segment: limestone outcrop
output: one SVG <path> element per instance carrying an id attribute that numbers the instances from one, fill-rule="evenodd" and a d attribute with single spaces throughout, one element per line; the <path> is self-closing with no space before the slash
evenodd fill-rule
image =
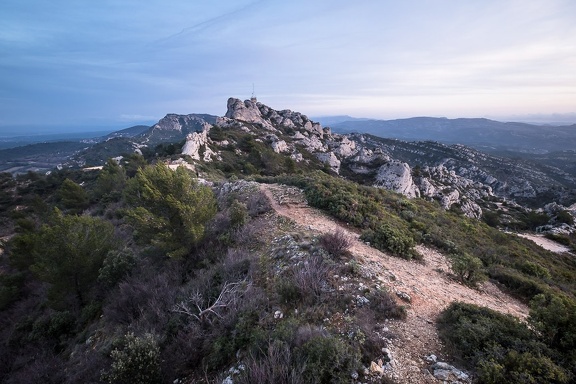
<path id="1" fill-rule="evenodd" d="M 251 100 L 242 101 L 234 98 L 229 98 L 227 105 L 227 111 L 225 117 L 230 119 L 243 121 L 244 122 L 260 124 L 264 129 L 275 130 L 268 119 L 263 118 L 257 103 Z"/>
<path id="2" fill-rule="evenodd" d="M 200 132 L 196 132 L 192 133 L 187 136 L 186 141 L 182 149 L 182 154 L 190 156 L 194 160 L 201 160 L 208 162 L 213 160 L 217 155 L 208 145 L 209 140 L 208 136 L 209 128 Z"/>
<path id="3" fill-rule="evenodd" d="M 420 196 L 420 192 L 413 181 L 410 168 L 408 164 L 396 160 L 392 160 L 381 166 L 376 175 L 374 186 L 392 190 L 402 194 L 410 198 L 418 197 Z"/>

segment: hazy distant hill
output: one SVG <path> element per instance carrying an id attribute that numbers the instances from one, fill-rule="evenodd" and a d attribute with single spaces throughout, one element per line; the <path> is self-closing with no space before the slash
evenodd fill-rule
<path id="1" fill-rule="evenodd" d="M 312 120 L 317 121 L 323 125 L 326 126 L 331 126 L 335 124 L 346 122 L 363 121 L 367 121 L 371 119 L 367 118 L 358 118 L 347 115 L 338 115 L 336 116 L 327 116 L 315 117 L 311 117 Z"/>
<path id="2" fill-rule="evenodd" d="M 513 122 L 507 123 L 481 118 L 460 118 L 456 119 L 419 117 L 405 119 L 389 120 L 358 120 L 333 123 L 330 127 L 336 132 L 344 133 L 357 132 L 367 133 L 386 138 L 394 138 L 406 140 L 432 140 L 447 143 L 458 143 L 485 150 L 498 149 L 535 153 L 545 153 L 551 151 L 571 150 L 576 148 L 576 125 L 564 126 L 544 126 Z"/>
<path id="3" fill-rule="evenodd" d="M 136 125 L 138 126 L 133 126 L 128 128 L 113 132 L 107 135 L 106 138 L 128 137 L 134 137 L 145 132 L 150 129 L 150 126 L 142 125 Z"/>
<path id="4" fill-rule="evenodd" d="M 23 173 L 30 171 L 37 171 L 44 172 L 50 170 L 65 161 L 79 151 L 91 145 L 78 141 L 62 141 L 60 142 L 37 143 L 18 147 L 0 150 L 0 172 Z"/>

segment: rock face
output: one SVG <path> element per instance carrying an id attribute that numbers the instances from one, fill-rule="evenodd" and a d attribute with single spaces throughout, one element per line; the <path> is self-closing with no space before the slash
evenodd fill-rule
<path id="1" fill-rule="evenodd" d="M 317 153 L 316 155 L 319 160 L 326 164 L 330 166 L 330 167 L 335 173 L 339 173 L 341 162 L 332 151 L 327 153 Z"/>
<path id="2" fill-rule="evenodd" d="M 273 130 L 273 128 L 269 121 L 263 118 L 257 103 L 251 100 L 247 100 L 243 102 L 241 100 L 233 98 L 229 98 L 227 105 L 227 111 L 225 117 L 230 119 L 244 121 L 244 122 L 260 124 L 264 128 Z"/>
<path id="3" fill-rule="evenodd" d="M 420 196 L 420 192 L 413 181 L 410 168 L 408 164 L 399 161 L 393 160 L 381 166 L 377 173 L 374 185 L 382 188 L 389 189 L 402 194 L 410 198 L 418 197 Z"/>
<path id="4" fill-rule="evenodd" d="M 142 134 L 145 143 L 150 143 L 152 144 L 168 140 L 173 141 L 177 141 L 186 138 L 186 136 L 194 132 L 201 132 L 210 128 L 216 121 L 216 117 L 209 115 L 192 114 L 186 115 L 168 114 L 146 132 Z"/>
<path id="5" fill-rule="evenodd" d="M 182 149 L 182 154 L 187 155 L 191 157 L 195 160 L 202 160 L 207 162 L 212 161 L 214 157 L 217 157 L 217 155 L 208 145 L 209 139 L 208 137 L 209 127 L 201 132 L 196 132 L 192 133 L 187 136 L 185 144 Z M 200 153 L 203 152 L 203 155 Z"/>

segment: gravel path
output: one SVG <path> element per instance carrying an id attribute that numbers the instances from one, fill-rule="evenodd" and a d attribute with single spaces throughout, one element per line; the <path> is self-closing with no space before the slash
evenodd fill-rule
<path id="1" fill-rule="evenodd" d="M 452 302 L 461 301 L 486 307 L 524 319 L 528 314 L 528 309 L 525 305 L 499 290 L 497 286 L 489 282 L 481 284 L 477 290 L 460 284 L 451 277 L 450 268 L 445 256 L 433 249 L 420 245 L 415 248 L 423 257 L 424 262 L 408 261 L 380 252 L 359 240 L 359 234 L 357 230 L 340 223 L 318 210 L 308 206 L 302 192 L 297 188 L 280 185 L 262 185 L 262 189 L 269 198 L 274 209 L 277 213 L 291 219 L 305 229 L 321 234 L 342 230 L 352 239 L 351 253 L 367 272 L 389 287 L 392 292 L 404 292 L 410 296 L 411 301 L 407 319 L 403 321 L 390 321 L 386 324 L 392 332 L 398 336 L 389 347 L 395 361 L 392 377 L 401 383 L 439 383 L 426 369 L 429 364 L 423 358 L 431 353 L 441 357 L 443 348 L 437 332 L 435 322 L 439 314 Z"/>

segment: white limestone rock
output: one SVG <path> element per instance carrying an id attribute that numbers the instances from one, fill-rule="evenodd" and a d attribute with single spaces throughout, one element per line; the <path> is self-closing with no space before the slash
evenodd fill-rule
<path id="1" fill-rule="evenodd" d="M 306 138 L 306 136 L 305 136 L 299 131 L 295 133 L 292 137 L 293 140 L 301 140 Z"/>
<path id="2" fill-rule="evenodd" d="M 428 178 L 419 178 L 418 181 L 418 187 L 422 196 L 429 197 L 433 197 L 437 196 L 438 192 L 438 191 L 434 185 L 432 184 Z"/>
<path id="3" fill-rule="evenodd" d="M 196 160 L 201 160 L 200 152 L 203 150 L 202 160 L 208 162 L 217 157 L 217 155 L 208 145 L 209 140 L 208 136 L 209 128 L 200 132 L 195 132 L 187 135 L 186 141 L 182 149 L 182 154 L 187 155 L 191 157 Z"/>
<path id="4" fill-rule="evenodd" d="M 325 152 L 329 149 L 328 148 L 324 141 L 323 141 L 317 136 L 312 136 L 310 137 L 305 137 L 301 142 L 309 152 Z"/>
<path id="5" fill-rule="evenodd" d="M 455 190 L 450 190 L 442 193 L 442 196 L 440 202 L 443 208 L 447 210 L 449 210 L 452 205 L 459 202 L 460 200 L 460 194 L 458 190 L 454 189 Z"/>
<path id="6" fill-rule="evenodd" d="M 317 153 L 315 154 L 318 159 L 324 163 L 328 164 L 334 172 L 339 173 L 341 162 L 335 155 L 332 151 L 327 153 Z"/>
<path id="7" fill-rule="evenodd" d="M 268 120 L 263 117 L 257 104 L 251 100 L 245 100 L 243 103 L 240 99 L 230 98 L 227 104 L 227 111 L 225 117 L 232 119 L 244 121 L 244 122 L 260 124 L 264 128 L 270 130 L 275 130 Z"/>
<path id="8" fill-rule="evenodd" d="M 271 146 L 274 152 L 279 153 L 287 152 L 290 150 L 287 144 L 284 140 L 280 140 L 276 141 L 271 142 Z"/>
<path id="9" fill-rule="evenodd" d="M 333 151 L 342 157 L 348 158 L 349 157 L 353 155 L 357 152 L 356 146 L 356 142 L 355 141 L 351 141 L 348 137 L 344 136 L 342 136 L 340 141 L 338 142 L 337 143 L 337 148 Z"/>
<path id="10" fill-rule="evenodd" d="M 467 216 L 472 218 L 479 219 L 482 217 L 483 212 L 480 206 L 476 203 L 470 200 L 466 200 L 462 201 L 460 206 L 463 213 Z"/>
<path id="11" fill-rule="evenodd" d="M 402 194 L 410 198 L 418 197 L 420 196 L 420 192 L 413 181 L 410 167 L 405 163 L 395 160 L 393 160 L 383 165 L 379 169 L 376 178 L 374 186 L 391 190 Z"/>

